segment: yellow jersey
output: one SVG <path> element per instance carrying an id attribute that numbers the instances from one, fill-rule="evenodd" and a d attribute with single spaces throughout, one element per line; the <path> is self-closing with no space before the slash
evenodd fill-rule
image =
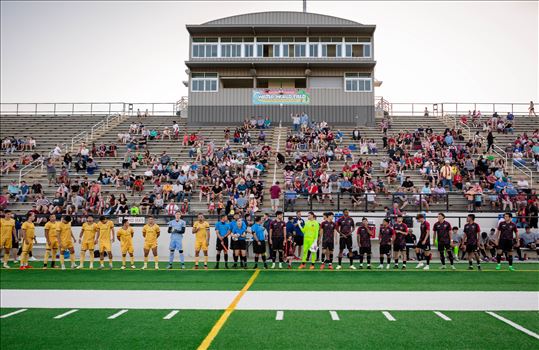
<path id="1" fill-rule="evenodd" d="M 208 231 L 210 227 L 209 223 L 206 221 L 201 222 L 197 221 L 193 224 L 193 229 L 196 233 L 196 240 L 199 241 L 203 241 L 207 240 Z"/>
<path id="2" fill-rule="evenodd" d="M 120 241 L 122 243 L 127 243 L 132 241 L 132 238 L 134 233 L 134 229 L 131 227 L 127 228 L 129 229 L 124 229 L 123 227 L 119 229 L 117 233 L 117 237 Z"/>
<path id="3" fill-rule="evenodd" d="M 33 240 L 35 236 L 35 226 L 33 222 L 31 222 L 27 221 L 23 223 L 21 228 L 25 231 L 26 235 L 26 239 L 29 241 L 33 241 Z"/>
<path id="4" fill-rule="evenodd" d="M 53 223 L 49 221 L 49 222 L 46 223 L 45 228 L 44 226 L 45 231 L 48 231 L 49 239 L 50 241 L 54 241 L 58 239 L 57 231 L 58 231 L 59 226 L 60 222 L 57 221 Z"/>
<path id="5" fill-rule="evenodd" d="M 156 242 L 158 237 L 160 234 L 160 227 L 156 224 L 152 225 L 146 224 L 143 228 L 142 232 L 145 238 L 145 242 L 147 243 L 151 243 Z"/>
<path id="6" fill-rule="evenodd" d="M 60 222 L 59 225 L 60 237 L 60 241 L 63 242 L 72 242 L 72 236 L 71 225 L 70 221 L 69 223 Z"/>
<path id="7" fill-rule="evenodd" d="M 1 218 L 0 221 L 0 234 L 2 237 L 6 236 L 10 236 L 13 234 L 13 230 L 15 226 L 15 221 L 13 218 L 9 219 Z"/>
<path id="8" fill-rule="evenodd" d="M 97 224 L 93 223 L 89 223 L 85 222 L 86 223 L 83 223 L 81 231 L 82 231 L 82 241 L 83 243 L 87 243 L 94 242 L 95 238 L 95 234 L 97 229 Z"/>
<path id="9" fill-rule="evenodd" d="M 112 221 L 108 220 L 104 222 L 104 223 L 100 221 L 100 222 L 96 224 L 97 228 L 99 231 L 99 240 L 102 241 L 110 241 L 111 239 L 110 232 L 114 227 L 114 225 Z"/>

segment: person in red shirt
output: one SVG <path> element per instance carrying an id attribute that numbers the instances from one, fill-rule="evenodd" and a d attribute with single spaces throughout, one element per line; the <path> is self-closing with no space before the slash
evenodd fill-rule
<path id="1" fill-rule="evenodd" d="M 417 243 L 416 248 L 416 253 L 418 257 L 419 262 L 416 268 L 422 268 L 422 266 L 424 270 L 429 270 L 430 268 L 431 253 L 430 240 L 430 225 L 423 214 L 417 214 L 416 218 L 420 225 L 420 237 Z M 421 261 L 424 256 L 426 265 Z"/>

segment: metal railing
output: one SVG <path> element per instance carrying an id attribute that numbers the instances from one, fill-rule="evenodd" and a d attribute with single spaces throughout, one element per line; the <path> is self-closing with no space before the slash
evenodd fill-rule
<path id="1" fill-rule="evenodd" d="M 80 144 L 83 140 L 86 143 L 88 143 L 95 138 L 96 134 L 101 131 L 108 129 L 112 122 L 116 122 L 120 123 L 121 121 L 126 120 L 128 116 L 124 114 L 117 114 L 111 115 L 106 117 L 91 127 L 90 130 L 86 130 L 72 137 L 71 141 L 70 152 L 73 152 L 76 146 Z"/>

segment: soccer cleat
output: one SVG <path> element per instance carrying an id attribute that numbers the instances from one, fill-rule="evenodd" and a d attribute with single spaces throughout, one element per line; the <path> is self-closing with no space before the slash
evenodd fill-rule
<path id="1" fill-rule="evenodd" d="M 225 269 L 229 269 L 228 263 L 225 263 Z M 181 265 L 183 266 L 183 264 Z M 182 268 L 183 268 L 184 267 L 182 267 Z"/>
<path id="2" fill-rule="evenodd" d="M 131 265 L 131 269 L 136 269 L 136 265 L 132 264 L 134 265 Z"/>
<path id="3" fill-rule="evenodd" d="M 26 268 L 26 266 L 21 266 L 20 265 L 19 270 L 25 270 Z"/>
<path id="4" fill-rule="evenodd" d="M 159 270 L 159 266 L 156 264 L 154 268 L 155 270 Z"/>
<path id="5" fill-rule="evenodd" d="M 359 266 L 359 269 L 363 269 L 363 265 L 361 263 Z"/>
<path id="6" fill-rule="evenodd" d="M 37 259 L 33 256 L 32 256 L 28 259 L 31 261 L 37 261 Z"/>
<path id="7" fill-rule="evenodd" d="M 282 269 L 282 263 L 279 263 L 279 267 L 278 265 L 279 269 Z"/>
<path id="8" fill-rule="evenodd" d="M 511 271 L 515 271 L 514 267 L 513 266 L 509 266 L 509 270 Z"/>
<path id="9" fill-rule="evenodd" d="M 197 266 L 199 265 L 195 265 L 194 268 L 196 270 L 198 270 L 199 267 Z"/>
<path id="10" fill-rule="evenodd" d="M 477 267 L 478 271 L 481 271 L 481 265 L 478 265 Z"/>
<path id="11" fill-rule="evenodd" d="M 142 268 L 140 269 L 145 270 L 147 269 L 147 264 L 144 264 Z"/>
<path id="12" fill-rule="evenodd" d="M 168 264 L 167 267 L 167 269 L 172 269 L 172 264 Z"/>
<path id="13" fill-rule="evenodd" d="M 102 263 L 99 267 L 100 271 L 101 270 L 105 267 L 104 266 Z"/>
<path id="14" fill-rule="evenodd" d="M 331 263 L 328 268 L 331 270 L 333 270 L 333 266 Z"/>
<path id="15" fill-rule="evenodd" d="M 456 267 L 453 265 L 451 265 L 451 269 L 454 270 L 456 270 Z"/>
<path id="16" fill-rule="evenodd" d="M 423 270 L 430 270 L 430 266 L 429 265 L 425 265 L 427 266 L 423 267 Z"/>
<path id="17" fill-rule="evenodd" d="M 71 269 L 78 269 L 78 265 L 74 264 L 72 266 L 71 264 Z"/>
<path id="18" fill-rule="evenodd" d="M 253 269 L 257 269 L 258 268 L 258 264 L 254 264 Z"/>
<path id="19" fill-rule="evenodd" d="M 400 267 L 398 265 L 393 265 L 395 266 L 392 268 L 397 269 Z"/>
<path id="20" fill-rule="evenodd" d="M 111 264 L 109 267 L 109 270 L 113 270 L 113 266 Z"/>
<path id="21" fill-rule="evenodd" d="M 204 270 L 208 270 L 208 269 L 207 265 L 204 265 Z"/>
<path id="22" fill-rule="evenodd" d="M 325 264 L 321 264 L 320 269 L 320 270 L 324 270 L 325 268 Z"/>
<path id="23" fill-rule="evenodd" d="M 349 268 L 353 270 L 354 270 L 358 269 L 353 265 L 349 265 L 351 266 Z"/>
<path id="24" fill-rule="evenodd" d="M 312 264 L 309 269 L 312 270 L 316 269 L 315 268 L 315 265 L 313 264 Z"/>
<path id="25" fill-rule="evenodd" d="M 77 269 L 82 269 L 83 268 L 82 264 L 78 266 L 77 265 Z"/>
<path id="26" fill-rule="evenodd" d="M 367 269 L 370 270 L 371 270 L 371 265 L 367 265 Z"/>
<path id="27" fill-rule="evenodd" d="M 3 268 L 5 269 L 9 269 L 11 268 L 7 265 L 9 264 L 3 264 Z"/>
<path id="28" fill-rule="evenodd" d="M 386 270 L 389 270 L 390 268 L 390 264 L 387 264 L 386 266 Z"/>
<path id="29" fill-rule="evenodd" d="M 33 267 L 29 265 L 27 265 L 26 264 L 25 269 L 32 269 Z"/>
<path id="30" fill-rule="evenodd" d="M 501 264 L 497 264 L 495 269 L 497 270 L 501 270 Z"/>
<path id="31" fill-rule="evenodd" d="M 473 266 L 469 265 L 471 266 L 468 266 L 468 270 L 473 270 Z"/>
<path id="32" fill-rule="evenodd" d="M 292 269 L 292 265 L 290 264 L 288 264 L 287 267 L 288 269 Z"/>
<path id="33" fill-rule="evenodd" d="M 442 265 L 440 268 L 441 270 L 445 270 L 446 269 L 446 265 Z"/>
<path id="34" fill-rule="evenodd" d="M 61 270 L 66 270 L 66 269 L 65 265 L 61 265 Z"/>
<path id="35" fill-rule="evenodd" d="M 406 270 L 407 266 L 406 268 L 406 265 L 403 265 L 402 268 L 402 270 Z"/>
<path id="36" fill-rule="evenodd" d="M 93 264 L 90 264 L 89 269 L 93 269 L 94 268 Z"/>
<path id="37" fill-rule="evenodd" d="M 336 268 L 336 270 L 341 270 L 342 268 L 341 264 L 340 266 L 339 264 Z"/>
<path id="38" fill-rule="evenodd" d="M 303 262 L 299 267 L 299 269 L 304 269 L 305 268 L 305 264 Z"/>
<path id="39" fill-rule="evenodd" d="M 418 269 L 424 267 L 424 263 L 423 262 L 419 262 L 416 266 L 415 268 Z"/>
<path id="40" fill-rule="evenodd" d="M 275 269 L 276 264 L 274 263 L 272 263 L 271 268 L 271 269 Z"/>
<path id="41" fill-rule="evenodd" d="M 124 266 L 123 264 L 120 269 L 123 270 L 127 269 L 126 268 L 125 264 Z"/>
<path id="42" fill-rule="evenodd" d="M 377 269 L 383 269 L 384 268 L 382 264 L 378 265 Z"/>

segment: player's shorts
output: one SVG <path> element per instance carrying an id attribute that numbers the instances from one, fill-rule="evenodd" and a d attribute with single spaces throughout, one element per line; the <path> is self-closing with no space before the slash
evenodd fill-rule
<path id="1" fill-rule="evenodd" d="M 30 243 L 23 242 L 23 246 L 22 251 L 27 253 L 32 251 L 34 243 L 33 241 L 34 240 L 30 241 Z"/>
<path id="2" fill-rule="evenodd" d="M 347 249 L 348 251 L 352 251 L 353 244 L 352 241 L 352 235 L 345 237 L 340 237 L 339 242 L 339 249 L 342 250 Z"/>
<path id="3" fill-rule="evenodd" d="M 478 246 L 476 244 L 472 245 L 471 244 L 467 244 L 466 247 L 466 252 L 469 253 L 473 253 L 478 251 Z"/>
<path id="4" fill-rule="evenodd" d="M 360 247 L 359 250 L 359 254 L 361 255 L 365 254 L 370 255 L 372 254 L 372 250 L 371 247 Z"/>
<path id="5" fill-rule="evenodd" d="M 264 241 L 259 241 L 260 244 L 258 244 L 255 240 L 253 243 L 253 250 L 255 254 L 264 254 L 266 251 L 266 242 Z"/>
<path id="6" fill-rule="evenodd" d="M 294 241 L 297 246 L 303 246 L 304 242 L 304 236 L 301 236 L 298 235 L 294 236 Z"/>
<path id="7" fill-rule="evenodd" d="M 134 250 L 134 247 L 132 242 L 121 242 L 121 253 L 124 254 L 128 253 L 133 254 Z"/>
<path id="8" fill-rule="evenodd" d="M 3 248 L 8 249 L 12 248 L 13 241 L 12 236 L 11 234 L 7 235 L 2 235 L 0 238 L 0 248 Z"/>
<path id="9" fill-rule="evenodd" d="M 216 249 L 217 251 L 228 250 L 229 246 L 229 241 L 228 237 L 222 240 L 222 244 L 221 241 L 221 240 L 217 238 L 216 241 Z"/>
<path id="10" fill-rule="evenodd" d="M 504 252 L 509 252 L 513 250 L 513 240 L 501 239 L 499 240 L 498 249 L 500 249 Z"/>
<path id="11" fill-rule="evenodd" d="M 16 237 L 12 235 L 12 248 L 17 249 L 19 248 L 19 241 Z"/>
<path id="12" fill-rule="evenodd" d="M 106 251 L 109 252 L 111 251 L 111 244 L 110 240 L 108 241 L 99 241 L 99 251 L 102 252 Z"/>
<path id="13" fill-rule="evenodd" d="M 430 251 L 431 249 L 431 247 L 430 242 L 426 242 L 425 244 L 419 243 L 417 243 L 416 248 L 417 248 L 424 251 Z"/>
<path id="14" fill-rule="evenodd" d="M 93 241 L 82 242 L 81 246 L 81 250 L 84 251 L 88 250 L 93 251 L 95 246 L 95 241 L 91 240 Z"/>
<path id="15" fill-rule="evenodd" d="M 234 246 L 236 246 L 232 249 L 239 250 L 246 250 L 247 244 L 246 245 L 246 240 L 238 240 L 233 243 L 235 243 Z"/>
<path id="16" fill-rule="evenodd" d="M 393 250 L 394 252 L 401 251 L 405 251 L 406 249 L 406 243 L 404 242 L 395 242 L 393 245 Z"/>
<path id="17" fill-rule="evenodd" d="M 172 234 L 169 246 L 169 250 L 183 250 L 183 235 L 177 234 Z"/>
<path id="18" fill-rule="evenodd" d="M 62 241 L 62 243 L 61 245 L 63 250 L 67 250 L 74 249 L 74 245 L 72 240 L 67 240 L 69 241 Z"/>
<path id="19" fill-rule="evenodd" d="M 272 249 L 275 250 L 283 250 L 284 244 L 284 237 L 273 237 L 272 240 Z"/>
<path id="20" fill-rule="evenodd" d="M 59 247 L 59 241 L 57 240 L 52 240 L 50 245 L 46 243 L 46 250 L 54 249 L 58 249 Z"/>
<path id="21" fill-rule="evenodd" d="M 334 240 L 329 241 L 329 240 L 327 241 L 323 241 L 322 244 L 322 249 L 325 249 L 334 250 Z"/>
<path id="22" fill-rule="evenodd" d="M 197 251 L 204 250 L 202 251 L 207 251 L 208 249 L 207 241 L 205 240 L 196 240 L 195 243 L 195 250 Z"/>
<path id="23" fill-rule="evenodd" d="M 389 244 L 383 244 L 385 245 L 380 245 L 380 255 L 390 254 L 391 252 L 391 245 Z"/>
<path id="24" fill-rule="evenodd" d="M 446 250 L 449 251 L 451 250 L 451 246 L 450 243 L 440 242 L 438 242 L 438 251 L 442 251 Z"/>

